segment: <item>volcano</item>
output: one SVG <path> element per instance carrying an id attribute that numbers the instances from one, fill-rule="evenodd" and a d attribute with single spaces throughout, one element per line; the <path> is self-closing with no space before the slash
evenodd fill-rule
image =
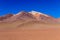
<path id="1" fill-rule="evenodd" d="M 1 22 L 13 22 L 14 20 L 14 22 L 19 20 L 20 21 L 38 21 L 46 23 L 56 23 L 57 19 L 56 21 L 55 18 L 45 14 L 40 12 L 34 11 L 28 12 L 22 11 L 16 14 L 8 14 L 4 16 L 1 16 L 0 19 Z"/>
<path id="2" fill-rule="evenodd" d="M 0 40 L 56 40 L 54 39 L 59 40 L 60 40 L 60 18 L 55 18 L 46 14 L 40 12 L 34 11 L 27 12 L 23 11 L 20 12 L 16 13 L 18 14 L 9 14 L 2 16 L 0 16 Z"/>

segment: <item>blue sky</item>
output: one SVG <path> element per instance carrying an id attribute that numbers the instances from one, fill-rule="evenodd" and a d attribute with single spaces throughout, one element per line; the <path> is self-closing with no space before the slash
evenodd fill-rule
<path id="1" fill-rule="evenodd" d="M 17 13 L 21 11 L 25 11 L 29 12 L 29 11 L 33 10 L 44 13 L 45 14 L 51 15 L 52 16 L 56 18 L 59 18 L 60 16 L 60 0 L 0 0 L 0 16 L 3 15 L 10 13 L 16 14 Z"/>

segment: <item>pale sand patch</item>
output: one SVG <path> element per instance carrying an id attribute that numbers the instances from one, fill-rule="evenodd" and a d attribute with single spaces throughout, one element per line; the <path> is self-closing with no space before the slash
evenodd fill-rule
<path id="1" fill-rule="evenodd" d="M 8 30 L 2 30 L 4 31 L 0 30 L 0 40 L 60 40 L 60 28 L 58 29 L 59 28 L 54 29 L 56 28 L 52 29 L 54 28 L 51 28 L 47 29 L 20 29 Z"/>

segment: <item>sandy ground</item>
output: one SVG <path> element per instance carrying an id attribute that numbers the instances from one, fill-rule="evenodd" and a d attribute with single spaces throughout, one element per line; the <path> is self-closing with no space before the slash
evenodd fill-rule
<path id="1" fill-rule="evenodd" d="M 36 22 L 29 22 L 21 24 L 19 20 L 18 22 L 10 23 L 0 23 L 0 40 L 60 40 L 60 24 L 47 24 Z"/>
<path id="2" fill-rule="evenodd" d="M 0 30 L 0 40 L 60 40 L 60 28 L 50 28 L 48 29 L 20 29 L 16 30 L 18 29 L 10 30 Z"/>

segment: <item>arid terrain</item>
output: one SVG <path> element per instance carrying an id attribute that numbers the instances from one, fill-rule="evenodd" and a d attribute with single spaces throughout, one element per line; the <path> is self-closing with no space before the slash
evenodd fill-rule
<path id="1" fill-rule="evenodd" d="M 60 40 L 60 28 L 50 28 L 48 29 L 21 29 L 15 30 L 17 29 L 11 30 L 0 30 L 0 40 Z"/>
<path id="2" fill-rule="evenodd" d="M 60 19 L 57 19 L 52 17 L 38 12 L 33 11 L 31 12 L 26 13 L 28 12 L 19 12 L 19 13 L 14 15 L 10 14 L 3 16 L 0 17 L 0 40 L 60 40 Z"/>
<path id="3" fill-rule="evenodd" d="M 0 24 L 0 40 L 60 40 L 60 24 L 47 24 L 35 22 L 35 23 L 32 22 L 19 25 L 20 26 L 16 26 L 20 23 L 18 21 L 16 25 L 16 23 L 10 24 L 7 23 L 3 24 L 5 23 Z"/>

